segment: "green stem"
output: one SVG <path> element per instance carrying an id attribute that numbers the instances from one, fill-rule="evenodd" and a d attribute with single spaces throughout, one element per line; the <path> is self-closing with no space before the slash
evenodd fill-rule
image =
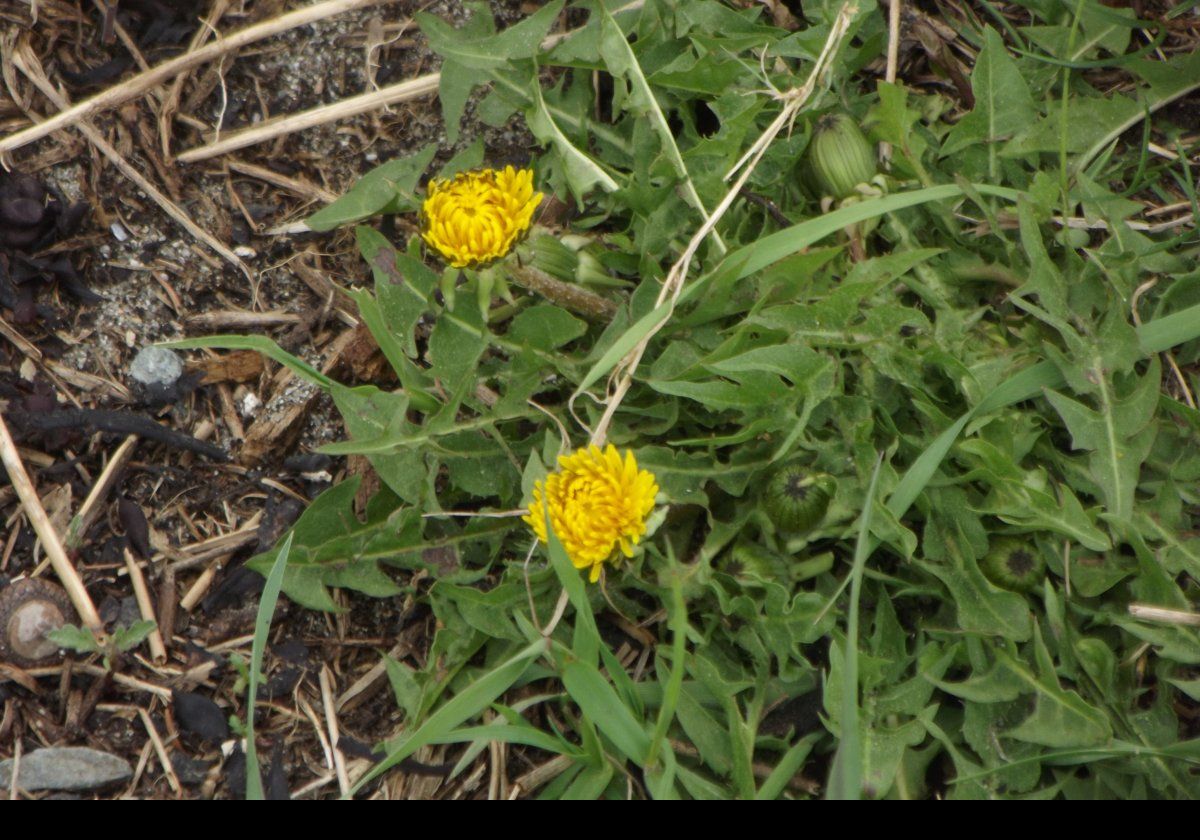
<path id="1" fill-rule="evenodd" d="M 998 264 L 975 263 L 959 266 L 952 266 L 950 270 L 956 278 L 963 280 L 970 280 L 993 281 L 1014 288 L 1020 287 L 1024 282 L 1008 268 Z"/>
<path id="2" fill-rule="evenodd" d="M 680 577 L 681 568 L 673 562 L 671 585 L 671 609 L 669 620 L 672 636 L 671 671 L 665 690 L 650 748 L 647 756 L 646 767 L 653 766 L 656 761 L 660 747 L 664 743 L 674 716 L 677 703 L 680 695 L 685 668 L 684 661 L 686 654 L 687 616 Z"/>
<path id="3" fill-rule="evenodd" d="M 509 264 L 507 270 L 509 279 L 515 284 L 544 297 L 553 303 L 578 314 L 591 321 L 600 322 L 609 322 L 617 312 L 618 304 L 584 288 L 563 282 L 530 265 L 515 265 Z"/>
<path id="4" fill-rule="evenodd" d="M 1064 218 L 1071 218 L 1071 204 L 1069 196 L 1069 177 L 1067 161 L 1067 135 L 1068 127 L 1070 67 L 1063 67 L 1061 91 L 1059 144 L 1060 174 L 1060 188 L 1062 196 Z M 1075 8 L 1071 27 L 1069 32 L 1067 52 L 1069 56 L 1073 52 L 1083 6 L 1085 0 L 1078 0 Z"/>

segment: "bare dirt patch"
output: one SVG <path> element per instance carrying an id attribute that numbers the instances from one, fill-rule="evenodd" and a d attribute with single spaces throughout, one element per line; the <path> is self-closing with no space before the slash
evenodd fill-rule
<path id="1" fill-rule="evenodd" d="M 350 381 L 382 375 L 375 348 L 337 288 L 361 283 L 369 276 L 347 234 L 280 236 L 271 231 L 301 219 L 378 163 L 437 141 L 442 160 L 482 133 L 492 160 L 526 159 L 528 139 L 517 126 L 487 130 L 468 116 L 458 145 L 447 144 L 436 96 L 399 104 L 186 165 L 174 157 L 231 131 L 436 70 L 439 63 L 409 20 L 418 3 L 383 2 L 274 36 L 169 81 L 143 96 L 89 118 L 95 134 L 243 264 L 244 270 L 199 241 L 74 127 L 12 152 L 9 167 L 46 190 L 42 206 L 81 207 L 76 225 L 50 225 L 33 243 L 0 242 L 0 405 L 46 509 L 62 535 L 117 453 L 123 456 L 85 531 L 70 539 L 71 555 L 109 628 L 139 619 L 125 554 L 144 527 L 150 550 L 132 555 L 148 582 L 168 657 L 155 662 L 144 645 L 116 657 L 109 672 L 99 656 L 70 656 L 27 668 L 0 662 L 0 761 L 47 746 L 88 746 L 122 757 L 134 768 L 131 780 L 76 796 L 240 797 L 244 765 L 234 734 L 203 724 L 245 714 L 244 690 L 231 658 L 247 658 L 261 578 L 240 568 L 245 559 L 271 546 L 308 501 L 346 471 L 347 464 L 310 455 L 313 447 L 344 435 L 328 399 L 252 353 L 188 354 L 185 378 L 167 394 L 150 394 L 128 375 L 136 353 L 152 343 L 212 333 L 265 333 L 310 362 Z M 430 615 L 409 598 L 374 600 L 338 593 L 345 612 L 325 616 L 281 605 L 272 632 L 258 725 L 270 791 L 312 798 L 338 795 L 328 715 L 334 708 L 348 762 L 366 761 L 366 746 L 392 735 L 401 721 L 379 664 L 381 651 L 420 664 L 432 628 Z M 39 0 L 0 6 L 0 31 L 5 32 L 0 138 L 59 110 L 13 60 L 20 50 L 74 103 L 200 44 L 204 26 L 226 34 L 300 6 L 275 0 L 122 0 L 110 19 L 102 2 Z M 13 488 L 0 483 L 0 589 L 25 576 L 54 577 Z M 433 752 L 384 782 L 387 796 L 471 796 L 479 790 L 480 772 L 446 782 Z M 436 2 L 420 8 L 460 21 L 466 13 L 457 2 Z M 526 12 L 515 1 L 492 4 L 502 24 Z M 228 460 L 198 451 L 183 436 L 228 452 Z M 423 584 L 419 578 L 401 581 L 414 594 Z M 145 435 L 147 417 L 164 433 Z"/>

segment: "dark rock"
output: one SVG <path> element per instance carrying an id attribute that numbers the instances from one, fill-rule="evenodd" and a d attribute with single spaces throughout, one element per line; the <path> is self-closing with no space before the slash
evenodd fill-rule
<path id="1" fill-rule="evenodd" d="M 294 498 L 282 496 L 282 494 L 273 493 L 268 496 L 261 522 L 258 529 L 256 551 L 260 553 L 267 551 L 276 545 L 283 535 L 299 517 L 304 509 L 304 504 Z"/>
<path id="2" fill-rule="evenodd" d="M 189 756 L 179 751 L 170 753 L 170 760 L 173 768 L 181 783 L 190 787 L 198 786 L 204 782 L 214 763 Z"/>
<path id="3" fill-rule="evenodd" d="M 267 769 L 264 795 L 267 800 L 290 800 L 290 794 L 284 761 L 284 751 L 282 742 L 278 742 L 273 746 L 271 758 L 271 766 Z"/>
<path id="4" fill-rule="evenodd" d="M 203 740 L 212 743 L 219 743 L 227 739 L 230 732 L 226 715 L 216 703 L 210 699 L 195 693 L 173 690 L 172 695 L 176 720 L 181 730 L 187 733 L 196 735 Z"/>
<path id="5" fill-rule="evenodd" d="M 237 606 L 251 596 L 257 597 L 264 585 L 264 577 L 243 566 L 238 566 L 227 573 L 201 603 L 201 609 L 206 615 L 230 607 Z"/>
<path id="6" fill-rule="evenodd" d="M 118 626 L 127 628 L 133 626 L 142 620 L 142 614 L 135 596 L 130 596 L 121 599 L 117 622 Z"/>
<path id="7" fill-rule="evenodd" d="M 45 207 L 40 202 L 27 198 L 15 198 L 0 204 L 0 220 L 9 224 L 22 227 L 32 227 L 40 224 L 45 214 Z"/>
<path id="8" fill-rule="evenodd" d="M 271 653 L 276 657 L 290 664 L 303 667 L 307 665 L 310 654 L 309 647 L 299 640 L 292 639 L 278 644 L 271 647 Z"/>
<path id="9" fill-rule="evenodd" d="M 237 799 L 245 798 L 247 763 L 245 754 L 239 745 L 226 761 L 224 767 L 226 784 L 231 796 Z"/>
<path id="10" fill-rule="evenodd" d="M 153 553 L 149 539 L 149 526 L 144 513 L 139 505 L 122 495 L 118 500 L 118 518 L 126 533 L 130 546 L 138 556 L 147 560 Z"/>
<path id="11" fill-rule="evenodd" d="M 290 695 L 303 676 L 303 672 L 299 667 L 287 666 L 271 674 L 267 681 L 261 686 L 258 692 L 258 699 L 269 701 Z"/>
<path id="12" fill-rule="evenodd" d="M 821 726 L 820 713 L 823 707 L 821 690 L 814 690 L 788 699 L 770 711 L 760 725 L 760 732 L 777 736 L 783 736 L 790 732 L 797 736 L 803 735 L 815 730 Z"/>
<path id="13" fill-rule="evenodd" d="M 319 472 L 331 469 L 333 462 L 331 456 L 316 452 L 292 455 L 284 460 L 283 465 L 286 469 L 302 474 Z"/>

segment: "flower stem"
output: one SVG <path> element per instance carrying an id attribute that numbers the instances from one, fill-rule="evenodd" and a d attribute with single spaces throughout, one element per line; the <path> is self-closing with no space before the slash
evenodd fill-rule
<path id="1" fill-rule="evenodd" d="M 582 316 L 588 320 L 604 322 L 611 320 L 617 310 L 616 303 L 584 288 L 557 280 L 539 269 L 529 265 L 507 265 L 509 280 L 527 290 L 541 295 L 551 302 Z"/>

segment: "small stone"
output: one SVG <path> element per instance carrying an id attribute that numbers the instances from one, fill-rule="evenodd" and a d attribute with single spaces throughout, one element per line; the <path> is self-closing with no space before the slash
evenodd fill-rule
<path id="1" fill-rule="evenodd" d="M 247 391 L 241 401 L 241 412 L 244 417 L 249 418 L 255 417 L 262 405 L 260 398 L 251 391 Z"/>
<path id="2" fill-rule="evenodd" d="M 129 596 L 120 600 L 120 606 L 116 623 L 122 627 L 130 627 L 142 620 L 142 614 L 135 596 Z"/>
<path id="3" fill-rule="evenodd" d="M 17 787 L 30 791 L 43 790 L 78 791 L 97 789 L 130 780 L 133 773 L 130 763 L 117 756 L 87 747 L 52 747 L 38 749 L 21 757 Z M 15 759 L 0 761 L 0 787 L 7 788 L 11 785 Z"/>
<path id="4" fill-rule="evenodd" d="M 133 380 L 146 388 L 166 389 L 174 385 L 183 373 L 183 363 L 175 352 L 167 348 L 151 345 L 139 350 L 130 367 L 130 375 Z"/>
<path id="5" fill-rule="evenodd" d="M 223 741 L 229 737 L 230 732 L 225 712 L 212 700 L 196 693 L 180 691 L 176 689 L 172 691 L 172 696 L 176 718 L 181 730 L 198 736 L 203 740 L 215 743 Z"/>
<path id="6" fill-rule="evenodd" d="M 194 787 L 203 783 L 213 765 L 213 762 L 191 757 L 179 751 L 175 751 L 170 754 L 171 765 L 180 781 L 185 786 Z"/>

